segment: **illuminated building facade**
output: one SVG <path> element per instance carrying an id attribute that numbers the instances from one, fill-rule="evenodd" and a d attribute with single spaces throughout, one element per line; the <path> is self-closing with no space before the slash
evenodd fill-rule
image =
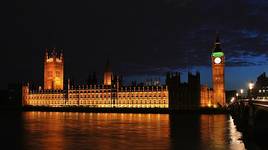
<path id="1" fill-rule="evenodd" d="M 70 85 L 70 81 L 68 81 L 68 85 L 66 89 L 63 88 L 63 68 L 63 54 L 57 55 L 54 49 L 50 55 L 47 51 L 45 57 L 45 65 L 44 70 L 45 74 L 44 79 L 44 89 L 31 90 L 29 84 L 22 86 L 22 103 L 25 107 L 26 105 L 35 106 L 61 107 L 70 106 L 98 107 L 109 108 L 168 108 L 169 104 L 169 99 L 168 90 L 167 86 L 125 86 L 121 85 L 119 76 L 113 75 L 110 69 L 109 63 L 106 64 L 104 75 L 104 80 L 103 84 L 96 85 L 84 85 L 74 86 Z M 62 72 L 56 73 L 61 70 Z"/>
<path id="2" fill-rule="evenodd" d="M 201 85 L 201 96 L 200 100 L 201 98 L 200 106 L 203 107 L 212 107 L 213 105 L 213 99 L 214 93 L 213 95 L 213 90 L 206 85 Z"/>
<path id="3" fill-rule="evenodd" d="M 54 107 L 71 106 L 101 107 L 110 108 L 116 107 L 125 108 L 168 108 L 168 91 L 166 86 L 148 87 L 122 87 L 114 89 L 115 88 L 109 88 L 103 85 L 93 86 L 86 86 L 72 87 L 66 90 L 38 90 L 36 91 L 30 90 L 28 86 L 24 86 L 23 91 L 24 94 L 23 99 L 23 105 L 42 106 L 50 106 Z"/>

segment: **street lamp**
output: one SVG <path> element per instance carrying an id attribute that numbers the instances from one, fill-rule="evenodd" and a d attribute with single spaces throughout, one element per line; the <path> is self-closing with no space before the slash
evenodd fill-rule
<path id="1" fill-rule="evenodd" d="M 240 89 L 240 94 L 242 99 L 243 97 L 244 90 L 242 89 Z"/>
<path id="2" fill-rule="evenodd" d="M 239 94 L 240 93 L 236 92 L 235 97 L 232 98 L 236 98 L 235 99 L 238 103 L 238 100 L 239 96 L 238 98 Z"/>
<path id="3" fill-rule="evenodd" d="M 239 93 L 237 91 L 236 96 L 237 101 L 238 99 Z"/>
<path id="4" fill-rule="evenodd" d="M 251 101 L 252 93 L 252 89 L 254 88 L 254 84 L 252 80 L 248 85 L 249 89 L 249 98 Z"/>
<path id="5" fill-rule="evenodd" d="M 252 90 L 254 86 L 254 84 L 252 80 L 249 84 L 249 89 Z"/>
<path id="6" fill-rule="evenodd" d="M 233 96 L 230 101 L 232 104 L 235 100 L 235 98 Z"/>

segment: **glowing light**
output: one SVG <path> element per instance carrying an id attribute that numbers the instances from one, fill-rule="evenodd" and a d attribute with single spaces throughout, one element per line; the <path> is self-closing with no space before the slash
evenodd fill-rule
<path id="1" fill-rule="evenodd" d="M 233 96 L 231 99 L 231 103 L 232 103 L 236 100 L 235 99 Z"/>
<path id="2" fill-rule="evenodd" d="M 216 52 L 212 53 L 212 56 L 215 57 L 220 57 L 224 56 L 224 53 L 222 52 Z"/>
<path id="3" fill-rule="evenodd" d="M 214 60 L 215 63 L 217 64 L 221 63 L 221 58 L 220 57 L 216 57 Z"/>
<path id="4" fill-rule="evenodd" d="M 50 58 L 45 61 L 47 62 L 53 62 L 53 58 Z"/>
<path id="5" fill-rule="evenodd" d="M 254 87 L 254 83 L 251 81 L 248 85 L 248 86 L 251 91 Z"/>
<path id="6" fill-rule="evenodd" d="M 62 61 L 62 60 L 57 58 L 56 61 L 56 62 L 61 63 Z"/>

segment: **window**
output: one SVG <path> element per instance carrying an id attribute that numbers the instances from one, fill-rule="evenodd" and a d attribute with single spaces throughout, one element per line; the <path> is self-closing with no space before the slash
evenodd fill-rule
<path id="1" fill-rule="evenodd" d="M 58 71 L 56 71 L 56 77 L 60 77 L 60 72 Z"/>

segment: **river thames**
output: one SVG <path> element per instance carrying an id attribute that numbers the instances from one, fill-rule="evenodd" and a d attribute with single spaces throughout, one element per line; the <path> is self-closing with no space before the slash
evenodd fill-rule
<path id="1" fill-rule="evenodd" d="M 183 114 L 178 115 L 160 114 L 135 114 L 113 113 L 86 113 L 64 112 L 9 112 L 5 113 L 1 113 L 1 138 L 2 146 L 10 147 L 10 149 L 48 150 L 66 149 L 70 150 L 79 149 L 92 149 L 96 150 L 101 149 L 116 149 L 120 150 L 133 149 L 152 149 L 156 150 L 177 149 L 197 149 L 212 150 L 216 149 L 223 150 L 234 149 L 232 150 L 249 149 L 245 147 L 248 147 L 255 149 L 259 149 L 256 145 L 252 144 L 246 145 L 242 139 L 242 134 L 237 130 L 232 118 L 228 115 Z"/>

